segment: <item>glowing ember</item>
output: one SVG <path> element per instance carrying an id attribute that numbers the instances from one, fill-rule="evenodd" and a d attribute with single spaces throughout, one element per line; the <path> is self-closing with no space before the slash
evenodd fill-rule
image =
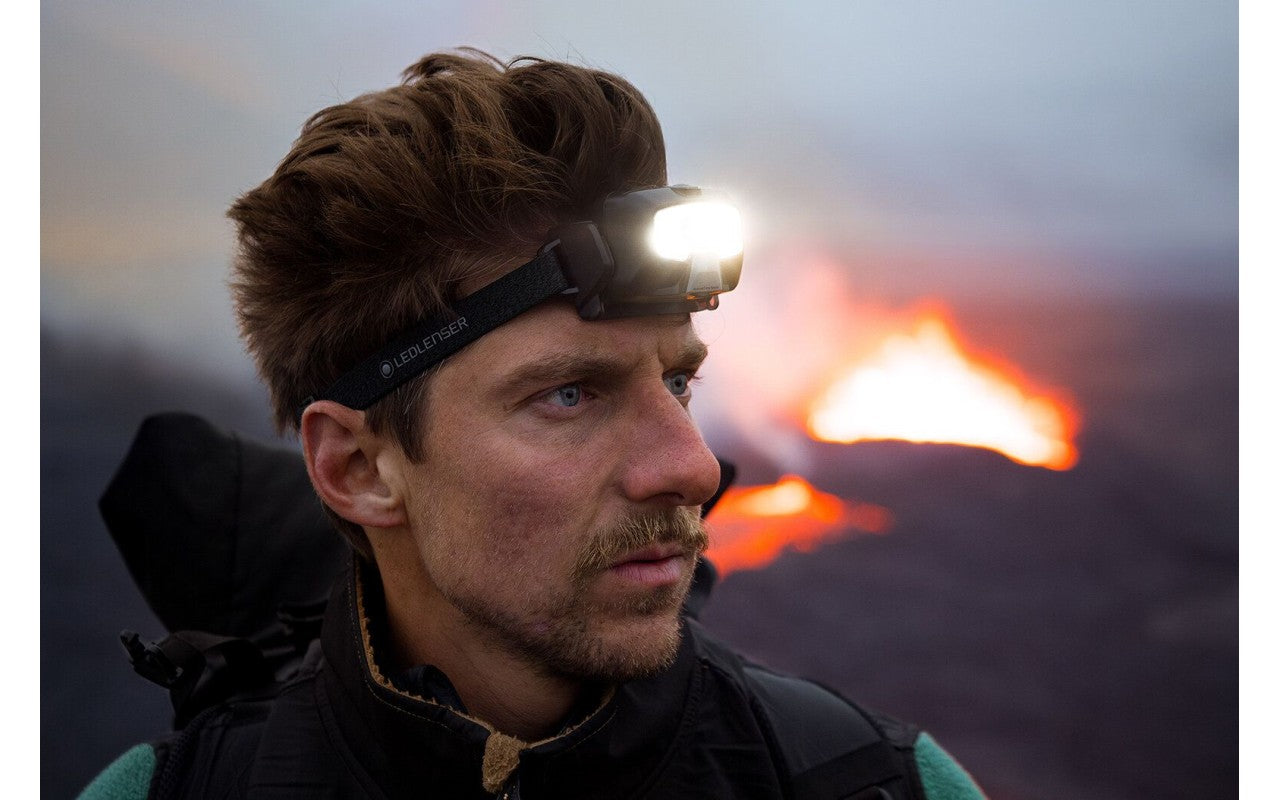
<path id="1" fill-rule="evenodd" d="M 759 568 L 773 561 L 788 547 L 807 553 L 821 544 L 841 538 L 854 530 L 884 534 L 890 527 L 893 520 L 888 510 L 872 504 L 846 501 L 836 496 L 820 492 L 799 476 L 784 476 L 776 485 L 728 489 L 707 519 L 712 543 L 706 555 L 723 575 L 736 570 Z"/>
<path id="2" fill-rule="evenodd" d="M 934 313 L 921 318 L 913 335 L 893 335 L 885 340 L 878 351 L 836 380 L 811 407 L 807 425 L 813 438 L 835 442 L 894 439 L 915 442 L 950 443 L 994 449 L 1021 463 L 1063 470 L 1072 467 L 1079 456 L 1071 440 L 1075 416 L 1067 405 L 1046 395 L 1029 393 L 1018 387 L 1022 379 L 1008 371 L 974 361 L 961 350 L 944 321 Z"/>

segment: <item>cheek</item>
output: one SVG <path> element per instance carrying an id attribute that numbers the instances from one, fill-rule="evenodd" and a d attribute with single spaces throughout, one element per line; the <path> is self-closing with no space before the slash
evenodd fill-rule
<path id="1" fill-rule="evenodd" d="M 475 569 L 514 567 L 556 571 L 556 564 L 573 562 L 582 543 L 598 523 L 594 488 L 583 485 L 580 479 L 539 458 L 497 459 L 475 451 L 465 464 L 438 476 L 439 483 L 424 501 L 435 509 L 425 511 L 436 519 L 434 526 L 451 547 L 465 547 L 477 556 Z"/>
<path id="2" fill-rule="evenodd" d="M 524 434 L 517 422 L 505 425 L 496 421 L 445 418 L 431 428 L 426 449 L 431 467 L 422 471 L 429 474 L 422 505 L 435 505 L 425 513 L 434 518 L 451 546 L 467 546 L 486 563 L 536 567 L 538 563 L 554 571 L 559 563 L 571 564 L 591 533 L 607 523 L 611 447 L 564 447 Z"/>
<path id="3" fill-rule="evenodd" d="M 584 448 L 563 450 L 527 443 L 514 436 L 503 436 L 492 442 L 476 441 L 473 451 L 476 457 L 464 480 L 481 496 L 488 498 L 499 519 L 536 528 L 553 524 L 578 522 L 584 513 L 593 512 L 600 502 L 608 481 L 609 467 L 597 454 Z"/>
<path id="4" fill-rule="evenodd" d="M 509 485 L 498 491 L 490 520 L 491 546 L 497 555 L 507 560 L 522 562 L 534 567 L 540 566 L 549 568 L 562 562 L 571 562 L 576 555 L 578 546 L 586 539 L 594 522 L 594 515 L 579 498 L 575 500 L 573 487 L 550 481 L 540 484 L 533 482 Z"/>

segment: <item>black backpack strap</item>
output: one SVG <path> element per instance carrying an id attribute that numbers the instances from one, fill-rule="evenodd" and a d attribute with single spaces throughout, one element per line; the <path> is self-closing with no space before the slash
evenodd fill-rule
<path id="1" fill-rule="evenodd" d="M 182 729 L 152 745 L 158 759 L 148 795 L 149 800 L 224 800 L 265 795 L 314 798 L 375 797 L 365 786 L 352 787 L 337 763 L 323 729 L 312 690 L 322 656 L 318 640 L 312 644 L 292 679 L 272 685 L 272 693 L 255 698 L 239 698 L 201 712 Z"/>
<path id="2" fill-rule="evenodd" d="M 226 798 L 243 796 L 250 770 L 255 760 L 271 705 L 270 699 L 235 703 L 208 709 L 200 713 L 181 730 L 154 745 L 157 761 L 148 796 L 149 800 L 192 799 L 206 797 Z"/>
<path id="3" fill-rule="evenodd" d="M 759 712 L 775 739 L 778 753 L 790 777 L 791 797 L 860 800 L 926 800 L 913 757 L 917 728 L 866 712 L 839 695 L 811 681 L 774 673 L 756 665 L 746 665 L 744 672 Z"/>

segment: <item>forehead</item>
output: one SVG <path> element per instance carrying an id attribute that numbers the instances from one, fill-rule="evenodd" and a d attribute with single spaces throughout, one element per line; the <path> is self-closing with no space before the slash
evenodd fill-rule
<path id="1" fill-rule="evenodd" d="M 705 347 L 692 327 L 688 313 L 587 322 L 580 318 L 571 303 L 555 298 L 540 305 L 482 337 L 449 361 L 441 371 L 459 378 L 474 379 L 477 372 L 496 378 L 545 363 L 571 361 L 576 358 L 608 362 L 621 369 L 657 362 L 669 367 L 680 360 L 700 361 L 705 354 Z"/>

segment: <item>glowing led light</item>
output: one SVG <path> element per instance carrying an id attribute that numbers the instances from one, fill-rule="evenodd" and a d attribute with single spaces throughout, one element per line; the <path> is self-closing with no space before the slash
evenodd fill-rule
<path id="1" fill-rule="evenodd" d="M 721 260 L 741 253 L 743 248 L 743 233 L 741 217 L 737 209 L 727 203 L 712 201 L 696 201 L 663 208 L 655 213 L 649 239 L 651 247 L 664 260 L 687 261 L 696 253 L 711 253 Z"/>

